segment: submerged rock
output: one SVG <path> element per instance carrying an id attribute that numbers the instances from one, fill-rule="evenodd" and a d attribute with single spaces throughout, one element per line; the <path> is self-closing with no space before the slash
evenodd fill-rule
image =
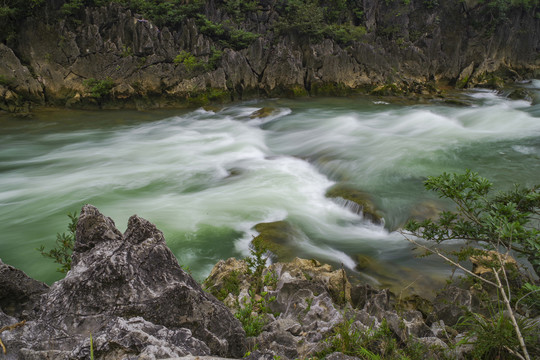
<path id="1" fill-rule="evenodd" d="M 254 229 L 260 233 L 252 240 L 252 244 L 258 249 L 264 249 L 269 251 L 275 255 L 277 261 L 289 261 L 293 259 L 293 253 L 291 245 L 293 244 L 295 238 L 299 237 L 298 231 L 287 221 L 275 221 L 277 222 L 261 223 L 255 225 Z"/>
<path id="2" fill-rule="evenodd" d="M 357 214 L 361 215 L 366 219 L 376 224 L 383 224 L 383 217 L 381 212 L 376 207 L 369 194 L 361 191 L 345 184 L 337 184 L 326 191 L 326 197 L 330 198 L 334 198 L 344 207 Z"/>
<path id="3" fill-rule="evenodd" d="M 260 118 L 264 118 L 269 116 L 273 114 L 276 110 L 275 108 L 269 107 L 263 107 L 253 112 L 250 116 L 251 119 Z"/>

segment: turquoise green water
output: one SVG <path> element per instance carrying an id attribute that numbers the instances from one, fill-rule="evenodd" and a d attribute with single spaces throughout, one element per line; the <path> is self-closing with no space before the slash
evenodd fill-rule
<path id="1" fill-rule="evenodd" d="M 502 189 L 518 182 L 531 185 L 540 179 L 540 107 L 525 101 L 511 101 L 488 91 L 472 91 L 461 96 L 470 106 L 449 106 L 442 103 L 410 104 L 388 103 L 369 98 L 341 98 L 255 101 L 231 105 L 219 110 L 140 112 L 112 111 L 58 111 L 40 112 L 30 119 L 0 118 L 0 259 L 22 269 L 31 276 L 50 283 L 61 277 L 50 260 L 42 258 L 35 248 L 42 244 L 53 247 L 56 233 L 65 231 L 68 212 L 78 211 L 83 204 L 91 203 L 113 219 L 123 232 L 130 215 L 137 214 L 156 224 L 164 233 L 168 244 L 181 263 L 190 267 L 197 279 L 203 279 L 218 259 L 247 256 L 250 240 L 258 234 L 252 227 L 259 222 L 287 220 L 299 231 L 292 247 L 297 255 L 321 260 L 354 270 L 358 254 L 366 254 L 381 261 L 384 266 L 432 274 L 447 274 L 450 270 L 436 261 L 414 258 L 406 241 L 395 230 L 420 206 L 445 207 L 444 203 L 423 190 L 422 182 L 427 176 L 470 168 L 491 179 Z M 325 197 L 326 190 L 337 182 L 343 182 L 370 193 L 385 219 L 385 226 L 374 225 Z M 252 119 L 248 116 L 265 105 L 276 109 L 271 116 L 263 119 Z"/>

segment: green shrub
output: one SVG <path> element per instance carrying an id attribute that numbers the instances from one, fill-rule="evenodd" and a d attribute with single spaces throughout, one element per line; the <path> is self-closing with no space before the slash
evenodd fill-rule
<path id="1" fill-rule="evenodd" d="M 223 51 L 219 50 L 214 47 L 211 48 L 211 53 L 209 57 L 209 60 L 206 67 L 207 70 L 214 70 L 218 67 L 223 55 Z"/>
<path id="2" fill-rule="evenodd" d="M 278 24 L 276 24 L 276 29 L 283 35 L 291 32 L 301 36 L 304 36 L 315 39 L 321 39 L 325 28 L 324 15 L 324 8 L 319 6 L 318 0 L 289 0 L 284 7 L 282 18 Z"/>
<path id="3" fill-rule="evenodd" d="M 99 99 L 103 98 L 110 95 L 112 89 L 115 85 L 114 81 L 109 77 L 103 80 L 98 80 L 94 78 L 88 79 L 82 82 L 90 93 L 92 97 Z"/>
<path id="4" fill-rule="evenodd" d="M 501 192 L 494 196 L 490 196 L 492 185 L 488 180 L 469 170 L 462 174 L 445 174 L 435 177 L 429 177 L 425 184 L 427 189 L 437 192 L 440 197 L 452 200 L 456 207 L 456 211 L 443 211 L 436 220 L 429 219 L 422 222 L 412 220 L 405 226 L 408 231 L 406 238 L 416 246 L 425 250 L 427 254 L 434 253 L 465 272 L 480 285 L 485 284 L 495 288 L 499 297 L 495 300 L 486 299 L 487 305 L 497 309 L 505 308 L 508 318 L 504 316 L 501 310 L 489 317 L 473 313 L 466 318 L 462 325 L 468 327 L 470 334 L 474 337 L 473 346 L 474 358 L 509 358 L 510 354 L 529 360 L 529 348 L 534 356 L 539 344 L 532 344 L 528 339 L 528 326 L 522 326 L 525 321 L 516 316 L 517 304 L 513 307 L 511 302 L 519 302 L 517 294 L 522 294 L 524 289 L 511 279 L 526 276 L 520 275 L 505 263 L 504 257 L 512 251 L 527 258 L 538 274 L 540 267 L 540 232 L 538 228 L 538 216 L 540 212 L 540 186 L 527 187 L 515 186 L 513 190 Z M 413 235 L 438 244 L 451 240 L 467 240 L 460 250 L 449 252 L 421 244 L 407 235 Z M 464 263 L 473 257 L 484 266 L 492 270 L 487 276 L 481 276 L 468 270 Z M 530 286 L 532 292 L 536 290 L 534 286 Z"/>
<path id="5" fill-rule="evenodd" d="M 0 75 L 0 86 L 4 86 L 9 88 L 10 87 L 14 86 L 16 83 L 15 79 L 6 77 L 2 75 Z"/>
<path id="6" fill-rule="evenodd" d="M 237 304 L 239 309 L 235 314 L 235 316 L 241 323 L 246 333 L 246 336 L 258 336 L 262 331 L 262 329 L 267 322 L 267 315 L 270 311 L 268 307 L 268 303 L 275 301 L 275 297 L 272 297 L 266 300 L 267 292 L 260 293 L 260 298 L 256 301 L 256 293 L 251 290 L 249 293 L 250 297 L 241 304 Z"/>
<path id="7" fill-rule="evenodd" d="M 183 51 L 182 51 L 175 57 L 174 62 L 176 64 L 182 64 L 189 73 L 191 73 L 198 70 L 204 69 L 205 65 L 204 63 L 197 59 L 194 55 L 189 52 Z"/>
<path id="8" fill-rule="evenodd" d="M 245 15 L 246 13 L 255 11 L 258 7 L 258 1 L 254 0 L 224 0 L 224 8 L 237 22 L 245 20 Z"/>
<path id="9" fill-rule="evenodd" d="M 43 7 L 46 1 L 42 0 L 3 0 L 0 4 L 0 42 L 5 42 L 9 45 L 14 45 L 18 29 L 25 19 L 39 12 Z"/>
<path id="10" fill-rule="evenodd" d="M 400 344 L 384 319 L 378 329 L 371 328 L 366 330 L 361 330 L 354 326 L 354 318 L 344 321 L 335 326 L 331 335 L 325 339 L 326 349 L 317 354 L 317 357 L 321 358 L 334 352 L 340 352 L 346 355 L 353 356 L 363 359 L 419 359 L 424 358 L 427 351 L 425 347 L 420 344 L 411 342 L 404 344 Z"/>
<path id="11" fill-rule="evenodd" d="M 72 214 L 67 214 L 71 221 L 68 225 L 68 233 L 57 233 L 56 247 L 49 251 L 45 251 L 45 247 L 42 245 L 37 249 L 41 254 L 42 256 L 53 259 L 53 261 L 62 266 L 56 270 L 62 273 L 67 273 L 71 268 L 71 256 L 74 244 L 78 218 L 78 214 L 76 212 Z"/>
<path id="12" fill-rule="evenodd" d="M 519 349 L 520 345 L 515 333 L 514 327 L 510 319 L 506 316 L 501 309 L 498 313 L 487 316 L 476 313 L 468 313 L 457 325 L 459 329 L 466 331 L 467 335 L 465 339 L 466 342 L 473 345 L 473 349 L 471 353 L 472 358 L 477 359 L 516 359 L 514 353 Z M 528 349 L 532 350 L 531 355 L 536 359 L 535 355 L 540 356 L 540 352 L 535 354 L 535 349 L 539 348 L 538 340 L 535 332 L 536 328 L 531 320 L 526 319 L 517 320 Z"/>
<path id="13" fill-rule="evenodd" d="M 338 42 L 338 43 L 346 45 L 354 41 L 360 40 L 367 32 L 365 26 L 356 26 L 348 24 L 340 25 L 334 24 L 326 27 L 325 33 L 326 33 L 328 37 L 332 38 Z"/>
<path id="14" fill-rule="evenodd" d="M 462 174 L 449 174 L 445 173 L 436 177 L 429 177 L 425 184 L 426 189 L 437 192 L 440 197 L 450 199 L 456 206 L 456 211 L 443 211 L 437 220 L 428 219 L 421 222 L 413 220 L 406 225 L 406 230 L 419 237 L 438 243 L 458 239 L 464 239 L 486 249 L 510 249 L 526 257 L 538 275 L 540 271 L 540 232 L 536 227 L 536 216 L 540 215 L 540 186 L 525 187 L 515 186 L 513 190 L 499 193 L 494 196 L 490 196 L 492 185 L 490 181 L 469 170 Z M 456 253 L 458 260 L 465 260 L 473 254 L 474 250 L 473 246 L 465 246 L 462 250 Z"/>

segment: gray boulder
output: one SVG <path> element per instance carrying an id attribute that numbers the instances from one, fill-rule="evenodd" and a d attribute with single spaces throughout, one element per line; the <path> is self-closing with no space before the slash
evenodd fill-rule
<path id="1" fill-rule="evenodd" d="M 35 319 L 16 329 L 2 334 L 3 339 L 14 359 L 49 358 L 88 359 L 90 348 L 89 341 L 91 334 L 94 339 L 94 350 L 98 359 L 113 359 L 136 355 L 143 359 L 163 358 L 190 355 L 214 355 L 230 357 L 241 357 L 245 352 L 245 333 L 239 322 L 224 305 L 208 294 L 186 273 L 182 270 L 171 251 L 166 246 L 162 232 L 149 222 L 137 216 L 130 217 L 126 232 L 122 235 L 116 228 L 113 221 L 103 215 L 92 205 L 84 205 L 79 219 L 71 269 L 65 278 L 54 284 L 42 298 Z"/>
<path id="2" fill-rule="evenodd" d="M 4 263 L 0 259 L 0 308 L 5 314 L 22 319 L 28 319 L 33 317 L 35 309 L 39 303 L 41 296 L 48 291 L 49 287 L 45 284 L 29 277 L 22 271 Z"/>

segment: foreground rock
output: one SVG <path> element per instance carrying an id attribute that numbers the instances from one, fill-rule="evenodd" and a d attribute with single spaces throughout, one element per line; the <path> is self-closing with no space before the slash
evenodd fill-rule
<path id="1" fill-rule="evenodd" d="M 266 268 L 263 258 L 244 260 L 230 259 L 218 262 L 205 282 L 206 292 L 182 269 L 166 245 L 162 234 L 153 224 L 136 216 L 130 217 L 126 233 L 120 233 L 111 219 L 102 215 L 94 206 L 86 205 L 82 209 L 78 223 L 71 269 L 65 278 L 50 286 L 31 279 L 19 270 L 0 262 L 0 337 L 6 348 L 5 359 L 89 359 L 92 348 L 95 359 L 165 359 L 182 357 L 188 359 L 243 358 L 260 360 L 326 357 L 333 359 L 347 359 L 340 351 L 362 348 L 384 356 L 390 351 L 395 358 L 405 354 L 401 349 L 414 349 L 418 357 L 433 359 L 462 358 L 471 347 L 460 342 L 465 336 L 446 326 L 455 324 L 468 310 L 479 312 L 483 311 L 478 289 L 450 286 L 439 294 L 433 304 L 420 297 L 398 298 L 387 289 L 376 289 L 364 283 L 352 285 L 343 269 L 336 270 L 315 260 L 296 259 L 287 263 L 276 263 Z M 220 302 L 210 292 L 225 302 Z"/>
<path id="2" fill-rule="evenodd" d="M 182 270 L 171 251 L 167 248 L 162 233 L 152 224 L 136 215 L 130 218 L 126 232 L 122 234 L 117 230 L 112 220 L 104 216 L 93 206 L 85 205 L 82 210 L 77 227 L 77 239 L 74 247 L 72 269 L 63 280 L 57 282 L 43 296 L 37 306 L 36 315 L 24 325 L 1 335 L 11 359 L 88 359 L 90 351 L 89 339 L 92 334 L 94 355 L 100 359 L 118 359 L 137 354 L 143 358 L 163 358 L 190 355 L 215 355 L 227 357 L 241 357 L 245 351 L 245 334 L 240 324 L 225 306 L 203 290 L 189 275 Z M 16 322 L 23 317 L 2 319 L 2 325 Z M 13 312 L 14 317 L 23 313 Z"/>
<path id="3" fill-rule="evenodd" d="M 451 355 L 445 342 L 436 336 L 443 332 L 436 330 L 445 325 L 437 319 L 427 319 L 428 314 L 424 314 L 413 306 L 408 309 L 400 308 L 396 310 L 396 300 L 388 289 L 378 290 L 366 284 L 351 286 L 344 270 L 332 270 L 329 265 L 324 265 L 316 261 L 295 258 L 291 263 L 275 263 L 263 271 L 263 290 L 260 295 L 253 295 L 253 278 L 246 274 L 247 266 L 244 261 L 233 259 L 218 262 L 205 284 L 209 290 L 224 297 L 224 290 L 233 282 L 236 286 L 227 288 L 231 291 L 223 301 L 237 314 L 242 314 L 243 307 L 257 301 L 265 303 L 267 308 L 262 314 L 265 318 L 265 324 L 259 333 L 248 339 L 249 347 L 260 349 L 249 357 L 255 359 L 280 357 L 284 359 L 307 358 L 315 356 L 324 356 L 336 350 L 332 347 L 332 339 L 339 336 L 339 329 L 345 329 L 349 332 L 356 331 L 367 338 L 376 333 L 385 334 L 378 342 L 394 341 L 397 345 L 416 344 L 425 348 L 429 358 L 436 359 Z M 342 354 L 337 353 L 330 356 L 342 359 Z M 437 350 L 440 354 L 432 353 L 428 348 Z"/>

